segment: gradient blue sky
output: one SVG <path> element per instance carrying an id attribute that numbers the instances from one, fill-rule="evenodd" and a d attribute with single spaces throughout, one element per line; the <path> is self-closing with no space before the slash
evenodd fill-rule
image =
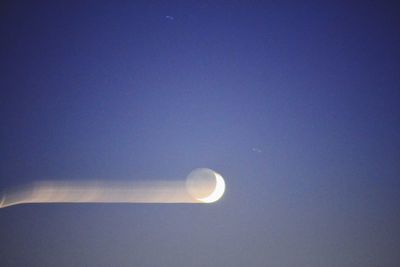
<path id="1" fill-rule="evenodd" d="M 353 267 L 400 266 L 400 226 L 400 6 L 383 1 L 302 2 L 170 1 L 2 1 L 0 8 L 0 125 L 0 190 L 43 179 L 78 180 L 86 179 L 133 180 L 184 179 L 193 168 L 208 167 L 221 173 L 226 179 L 227 190 L 223 199 L 213 205 L 189 205 L 65 204 L 17 206 L 0 210 L 0 263 L 5 266 L 295 266 Z"/>

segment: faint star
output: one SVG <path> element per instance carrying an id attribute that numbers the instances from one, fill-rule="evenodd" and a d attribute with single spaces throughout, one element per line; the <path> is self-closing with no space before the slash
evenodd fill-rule
<path id="1" fill-rule="evenodd" d="M 258 153 L 262 153 L 262 150 L 258 148 L 253 147 L 252 150 L 253 152 Z"/>

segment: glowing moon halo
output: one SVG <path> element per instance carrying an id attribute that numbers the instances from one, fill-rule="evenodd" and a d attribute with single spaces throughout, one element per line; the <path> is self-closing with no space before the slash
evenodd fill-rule
<path id="1" fill-rule="evenodd" d="M 215 202 L 221 198 L 225 191 L 225 182 L 221 175 L 213 170 L 206 168 L 199 168 L 194 170 L 187 176 L 186 185 L 187 191 L 191 196 L 194 201 L 198 203 L 211 203 Z"/>
<path id="2" fill-rule="evenodd" d="M 203 198 L 200 198 L 196 199 L 202 202 L 209 203 L 210 203 L 214 202 L 220 199 L 224 193 L 225 191 L 225 182 L 221 175 L 217 174 L 219 173 L 214 172 L 216 183 L 214 191 L 208 196 Z"/>

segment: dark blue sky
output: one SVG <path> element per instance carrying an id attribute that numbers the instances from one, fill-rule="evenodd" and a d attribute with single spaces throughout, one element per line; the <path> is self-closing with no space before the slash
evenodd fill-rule
<path id="1" fill-rule="evenodd" d="M 365 1 L 356 4 L 345 1 L 333 3 L 309 2 L 246 2 L 228 1 L 224 4 L 213 1 L 98 1 L 79 3 L 48 1 L 3 1 L 0 10 L 0 150 L 0 190 L 39 180 L 82 180 L 86 179 L 137 180 L 184 179 L 193 168 L 210 167 L 225 176 L 227 190 L 222 200 L 212 205 L 168 205 L 84 204 L 22 205 L 0 210 L 0 263 L 5 266 L 350 266 L 399 266 L 400 228 L 400 7 L 389 2 Z"/>

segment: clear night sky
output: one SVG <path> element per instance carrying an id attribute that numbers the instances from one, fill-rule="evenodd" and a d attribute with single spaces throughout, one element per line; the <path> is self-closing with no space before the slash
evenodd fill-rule
<path id="1" fill-rule="evenodd" d="M 0 209 L 0 266 L 210 266 L 387 267 L 400 265 L 400 7 L 383 1 L 335 2 L 246 2 L 226 1 L 224 5 L 215 1 L 97 1 L 81 3 L 77 1 L 3 1 L 0 5 L 0 190 L 40 180 L 183 180 L 193 168 L 210 167 L 223 175 L 227 184 L 225 195 L 219 202 L 209 205 L 175 204 L 36 204 Z"/>

